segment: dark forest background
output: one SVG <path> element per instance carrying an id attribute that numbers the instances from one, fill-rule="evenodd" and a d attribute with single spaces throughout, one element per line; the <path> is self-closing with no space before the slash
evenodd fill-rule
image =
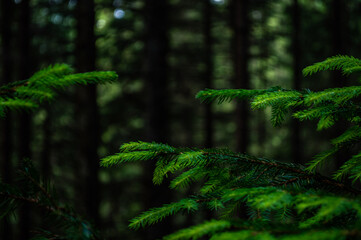
<path id="1" fill-rule="evenodd" d="M 207 214 L 188 217 L 175 217 L 159 226 L 140 231 L 132 231 L 127 228 L 128 220 L 144 210 L 177 199 L 182 196 L 169 194 L 166 187 L 151 185 L 153 163 L 126 165 L 120 168 L 106 169 L 99 167 L 99 159 L 116 152 L 121 143 L 140 140 L 168 143 L 176 146 L 221 147 L 284 161 L 301 163 L 327 147 L 327 139 L 343 129 L 317 133 L 313 123 L 301 123 L 289 120 L 285 125 L 274 129 L 269 122 L 270 110 L 251 112 L 247 103 L 237 104 L 233 102 L 221 105 L 202 104 L 193 97 L 203 88 L 268 88 L 274 86 L 299 89 L 309 88 L 314 90 L 348 85 L 354 80 L 335 73 L 326 73 L 303 79 L 301 71 L 303 67 L 337 54 L 361 56 L 361 1 L 321 0 L 76 0 L 1 0 L 0 19 L 0 84 L 30 77 L 36 71 L 53 63 L 69 63 L 79 72 L 98 70 L 115 70 L 120 78 L 115 84 L 70 88 L 51 103 L 32 113 L 12 113 L 0 122 L 0 166 L 2 179 L 7 182 L 13 181 L 16 167 L 23 158 L 31 158 L 39 168 L 43 176 L 51 179 L 57 187 L 59 198 L 68 203 L 97 225 L 107 239 L 151 239 L 211 217 Z M 43 219 L 33 209 L 26 205 L 8 222 L 1 222 L 1 240 L 26 239 L 33 235 L 29 230 L 41 226 Z"/>

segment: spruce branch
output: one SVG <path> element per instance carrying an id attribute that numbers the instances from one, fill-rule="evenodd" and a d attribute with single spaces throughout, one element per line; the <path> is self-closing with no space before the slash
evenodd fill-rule
<path id="1" fill-rule="evenodd" d="M 305 68 L 303 71 L 304 76 L 312 75 L 313 74 L 321 71 L 330 70 L 342 70 L 343 74 L 349 74 L 361 70 L 361 60 L 351 56 L 339 55 L 336 56 L 328 58 L 325 60 L 314 64 Z"/>

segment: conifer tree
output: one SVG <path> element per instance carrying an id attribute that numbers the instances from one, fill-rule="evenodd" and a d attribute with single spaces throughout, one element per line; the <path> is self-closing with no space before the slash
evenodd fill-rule
<path id="1" fill-rule="evenodd" d="M 330 161 L 335 154 L 341 150 L 360 146 L 361 134 L 360 85 L 351 87 L 335 88 L 314 92 L 308 89 L 300 90 L 289 90 L 279 87 L 259 90 L 241 89 L 205 90 L 198 93 L 196 97 L 203 102 L 227 102 L 233 100 L 250 100 L 253 109 L 272 108 L 271 121 L 275 127 L 283 123 L 287 113 L 291 112 L 293 118 L 300 120 L 317 120 L 317 130 L 321 131 L 332 127 L 340 120 L 350 122 L 350 127 L 338 137 L 330 141 L 330 148 L 318 154 L 304 166 L 292 162 L 288 163 L 236 153 L 225 149 L 176 148 L 163 143 L 133 142 L 123 144 L 120 148 L 120 153 L 101 159 L 101 165 L 107 167 L 128 162 L 155 160 L 156 162 L 153 178 L 154 184 L 161 184 L 165 178 L 172 178 L 169 187 L 176 190 L 186 188 L 194 183 L 201 184 L 200 190 L 193 195 L 175 202 L 151 209 L 130 220 L 130 228 L 137 229 L 158 223 L 173 214 L 182 213 L 192 214 L 205 209 L 215 212 L 216 218 L 188 228 L 180 230 L 164 237 L 165 240 L 196 239 L 207 237 L 212 240 L 255 239 L 359 239 L 361 235 L 361 204 L 360 191 L 356 186 L 361 176 L 361 153 L 355 154 L 333 173 L 332 177 L 324 176 L 317 172 L 326 162 Z M 338 70 L 347 75 L 361 70 L 361 60 L 353 57 L 345 56 L 335 56 L 308 67 L 302 71 L 305 76 L 326 70 Z M 238 209 L 246 204 L 249 219 L 240 219 Z M 352 180 L 352 185 L 348 184 L 348 180 Z"/>

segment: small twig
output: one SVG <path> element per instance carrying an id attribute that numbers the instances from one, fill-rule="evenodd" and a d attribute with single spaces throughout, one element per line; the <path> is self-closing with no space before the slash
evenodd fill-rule
<path id="1" fill-rule="evenodd" d="M 21 170 L 20 172 L 26 177 L 34 183 L 49 200 L 51 204 L 52 204 L 54 208 L 60 211 L 65 211 L 67 210 L 57 205 L 51 194 L 37 181 L 30 175 L 24 171 Z"/>
<path id="2" fill-rule="evenodd" d="M 4 94 L 16 92 L 16 89 L 23 86 L 27 86 L 29 83 L 30 82 L 27 81 L 23 82 L 19 83 L 19 84 L 7 89 L 0 89 L 0 95 L 3 95 Z"/>
<path id="3" fill-rule="evenodd" d="M 15 195 L 7 193 L 1 192 L 0 191 L 0 195 L 13 199 L 34 204 L 47 210 L 55 213 L 59 213 L 59 210 L 53 207 L 44 205 L 40 203 L 39 199 L 33 198 L 28 198 Z"/>
<path id="4" fill-rule="evenodd" d="M 268 167 L 264 169 L 255 179 L 255 181 L 259 179 L 261 175 L 263 175 L 269 168 Z"/>

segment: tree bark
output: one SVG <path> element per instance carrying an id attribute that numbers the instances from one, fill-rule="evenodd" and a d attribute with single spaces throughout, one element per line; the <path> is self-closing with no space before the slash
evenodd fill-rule
<path id="1" fill-rule="evenodd" d="M 13 60 L 12 51 L 12 46 L 13 36 L 11 27 L 13 19 L 13 0 L 3 0 L 0 2 L 1 6 L 1 18 L 0 22 L 1 26 L 1 34 L 2 44 L 1 49 L 2 53 L 1 58 L 1 65 L 2 69 L 1 84 L 6 84 L 12 81 Z M 13 142 L 12 133 L 13 129 L 12 122 L 12 114 L 8 112 L 6 118 L 0 122 L 0 149 L 1 177 L 4 182 L 10 183 L 12 179 L 12 157 L 13 147 L 12 140 Z M 1 221 L 1 239 L 8 240 L 12 239 L 12 227 L 10 223 L 3 218 Z"/>
<path id="2" fill-rule="evenodd" d="M 146 40 L 145 45 L 146 49 L 145 64 L 145 74 L 147 103 L 146 130 L 147 140 L 156 142 L 169 143 L 169 115 L 168 108 L 169 100 L 167 92 L 168 90 L 168 70 L 167 57 L 169 44 L 168 37 L 168 0 L 146 0 L 145 5 Z M 145 209 L 161 205 L 170 201 L 171 197 L 166 185 L 156 186 L 152 185 L 152 173 L 151 169 L 154 169 L 154 160 L 143 165 L 145 170 L 143 181 L 144 191 L 143 189 L 144 197 L 143 205 Z M 167 221 L 161 226 L 155 226 L 144 232 L 144 239 L 157 239 L 171 232 L 171 221 Z"/>
<path id="3" fill-rule="evenodd" d="M 300 12 L 298 0 L 293 0 L 292 13 L 292 44 L 293 66 L 293 88 L 297 90 L 301 90 L 301 67 L 300 60 L 301 62 L 300 46 L 299 41 L 300 43 Z M 297 119 L 292 119 L 291 141 L 291 145 L 292 156 L 293 162 L 301 164 L 302 162 L 302 150 L 300 128 L 300 123 Z"/>
<path id="4" fill-rule="evenodd" d="M 330 5 L 331 22 L 332 46 L 332 56 L 346 54 L 345 49 L 345 41 L 344 36 L 346 35 L 347 27 L 344 23 L 344 19 L 346 15 L 345 12 L 346 10 L 344 1 L 338 0 L 333 0 L 331 6 Z M 347 78 L 341 74 L 341 71 L 332 71 L 332 87 L 337 88 L 345 86 L 347 81 Z M 344 151 L 340 150 L 336 155 L 336 168 L 341 167 L 346 160 L 350 157 L 350 153 L 348 151 Z M 334 129 L 334 137 L 341 135 L 348 127 L 346 122 L 338 123 Z"/>
<path id="5" fill-rule="evenodd" d="M 249 36 L 250 22 L 248 17 L 248 13 L 249 1 L 247 0 L 237 1 L 239 0 L 233 0 L 231 3 L 231 17 L 232 17 L 231 21 L 234 34 L 232 47 L 234 68 L 234 87 L 238 89 L 240 88 L 245 89 L 249 89 L 250 85 L 249 76 L 248 66 L 249 62 Z M 242 152 L 246 152 L 249 144 L 249 112 L 248 103 L 243 101 L 237 103 L 236 112 L 236 122 L 237 126 L 236 133 L 236 150 Z"/>
<path id="6" fill-rule="evenodd" d="M 30 54 L 30 46 L 32 37 L 30 28 L 31 24 L 31 19 L 30 0 L 24 0 L 19 3 L 19 17 L 20 15 L 19 24 L 19 64 L 18 68 L 19 74 L 19 79 L 25 79 L 30 78 L 33 64 Z M 19 121 L 18 135 L 19 143 L 19 147 L 18 154 L 20 163 L 25 159 L 31 159 L 32 154 L 30 146 L 31 138 L 31 122 L 32 124 L 31 114 L 24 112 L 20 114 Z M 31 225 L 30 208 L 29 204 L 25 204 L 20 208 L 19 221 L 19 232 L 18 239 L 29 239 L 31 235 L 30 234 Z"/>
<path id="7" fill-rule="evenodd" d="M 77 89 L 76 96 L 77 104 L 76 108 L 77 132 L 77 160 L 81 165 L 81 175 L 84 188 L 82 196 L 87 216 L 97 225 L 100 223 L 99 214 L 100 192 L 98 175 L 99 169 L 99 165 L 98 148 L 100 140 L 100 136 L 99 115 L 97 101 L 97 93 L 96 86 L 92 85 L 83 87 Z M 77 29 L 76 48 L 76 68 L 78 72 L 95 71 L 95 61 L 96 53 L 94 27 L 95 21 L 95 17 L 94 0 L 78 0 L 76 8 Z"/>
<path id="8" fill-rule="evenodd" d="M 46 116 L 44 121 L 42 125 L 43 129 L 43 135 L 41 156 L 41 174 L 45 179 L 49 180 L 52 171 L 50 162 L 51 158 L 51 147 L 52 143 L 51 126 L 52 121 L 51 120 L 51 110 L 49 106 L 46 106 L 45 111 L 46 109 Z"/>
<path id="9" fill-rule="evenodd" d="M 20 57 L 18 69 L 20 79 L 25 79 L 29 78 L 31 74 L 32 64 L 30 53 L 30 46 L 32 37 L 30 27 L 31 23 L 30 0 L 23 0 L 19 5 L 19 14 L 20 17 L 19 22 L 19 48 L 20 52 L 18 53 Z M 20 163 L 25 159 L 31 159 L 32 154 L 30 146 L 31 138 L 31 122 L 32 124 L 31 114 L 23 112 L 19 114 L 19 120 L 18 135 L 19 143 L 18 158 Z M 30 205 L 25 203 L 20 209 L 19 218 L 19 229 L 20 229 L 18 237 L 20 239 L 29 239 L 31 235 L 30 234 L 31 225 L 30 210 Z"/>
<path id="10" fill-rule="evenodd" d="M 212 88 L 213 86 L 212 82 L 214 65 L 213 58 L 213 50 L 212 46 L 213 42 L 212 35 L 212 6 L 210 0 L 204 0 L 204 35 L 205 55 L 205 59 L 204 59 L 206 67 L 204 77 L 205 88 Z M 212 110 L 212 104 L 210 103 L 205 105 L 204 110 L 205 108 L 205 117 L 204 130 L 205 140 L 204 144 L 206 148 L 212 148 L 214 144 L 213 128 L 213 124 L 214 120 Z"/>

